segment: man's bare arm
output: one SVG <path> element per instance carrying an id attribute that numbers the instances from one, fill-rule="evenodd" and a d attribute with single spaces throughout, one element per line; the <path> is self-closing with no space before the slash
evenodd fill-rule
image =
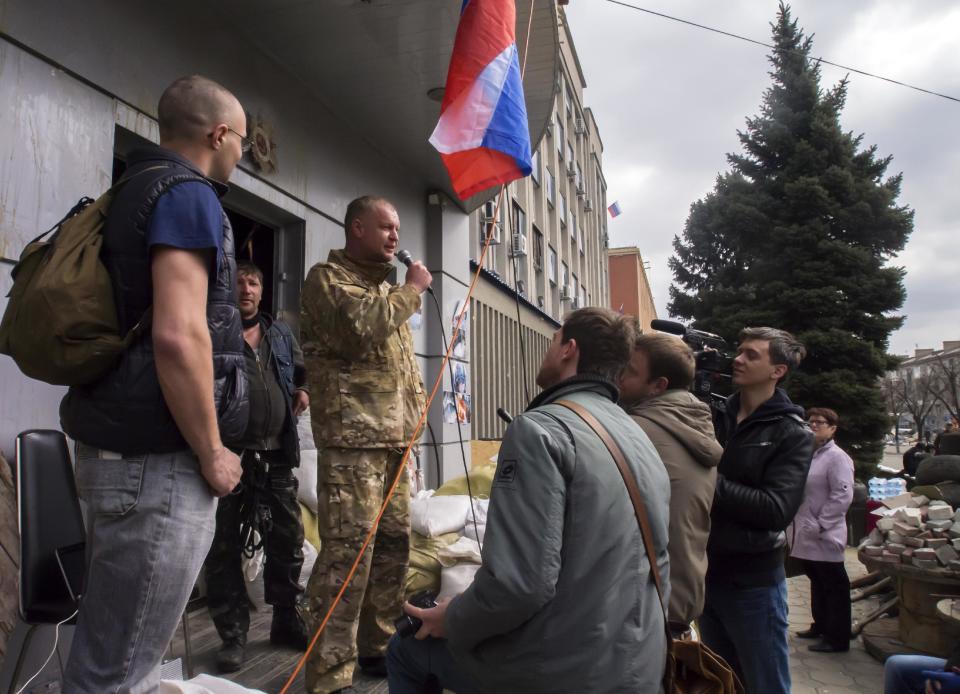
<path id="1" fill-rule="evenodd" d="M 158 379 L 166 402 L 182 435 L 199 459 L 202 473 L 216 495 L 225 496 L 235 487 L 240 478 L 239 458 L 223 446 L 219 433 L 213 394 L 213 366 L 212 347 L 206 315 L 208 280 L 209 252 L 158 246 L 153 249 L 151 265 L 154 297 L 152 335 Z"/>

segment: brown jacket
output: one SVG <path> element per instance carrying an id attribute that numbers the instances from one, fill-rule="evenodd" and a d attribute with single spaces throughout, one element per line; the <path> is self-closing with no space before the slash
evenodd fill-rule
<path id="1" fill-rule="evenodd" d="M 709 407 L 684 390 L 671 390 L 659 396 L 631 406 L 627 411 L 646 433 L 656 448 L 668 472 L 671 490 L 669 535 L 670 581 L 669 618 L 671 622 L 689 623 L 702 613 L 704 601 L 704 579 L 707 568 L 706 547 L 710 532 L 710 514 L 722 448 L 715 438 Z"/>
<path id="2" fill-rule="evenodd" d="M 301 302 L 301 341 L 311 393 L 311 413 L 314 438 L 318 447 L 367 448 L 389 448 L 404 447 L 413 433 L 425 401 L 419 365 L 414 355 L 408 320 L 420 306 L 421 298 L 416 289 L 408 285 L 396 287 L 385 281 L 391 269 L 390 263 L 359 263 L 340 250 L 332 250 L 326 263 L 318 263 L 309 272 L 303 288 Z"/>

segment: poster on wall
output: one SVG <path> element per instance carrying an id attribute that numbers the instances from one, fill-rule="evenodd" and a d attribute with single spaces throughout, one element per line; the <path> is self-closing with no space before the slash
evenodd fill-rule
<path id="1" fill-rule="evenodd" d="M 464 315 L 460 325 L 460 329 L 455 338 L 452 351 L 452 356 L 459 359 L 468 359 L 468 334 L 470 321 L 469 310 L 468 306 L 464 311 Z M 463 300 L 458 300 L 455 305 L 452 315 L 451 322 L 451 336 L 456 329 L 457 321 L 464 304 Z"/>
<path id="2" fill-rule="evenodd" d="M 469 424 L 471 416 L 471 395 L 464 393 L 445 391 L 443 399 L 443 419 L 446 424 Z"/>

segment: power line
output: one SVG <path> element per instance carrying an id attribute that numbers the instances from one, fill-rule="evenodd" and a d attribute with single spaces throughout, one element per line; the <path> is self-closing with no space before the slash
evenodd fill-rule
<path id="1" fill-rule="evenodd" d="M 770 44 L 737 34 L 651 10 L 619 0 L 606 0 L 607 2 L 676 22 L 722 35 L 774 50 L 796 54 L 809 59 L 813 59 L 801 51 L 779 48 Z M 924 93 L 960 103 L 960 98 L 930 90 L 907 83 L 837 63 L 819 57 L 814 59 L 818 62 L 865 76 L 881 80 Z"/>

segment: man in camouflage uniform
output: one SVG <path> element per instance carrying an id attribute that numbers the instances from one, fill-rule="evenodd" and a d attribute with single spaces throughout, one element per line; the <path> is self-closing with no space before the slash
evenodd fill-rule
<path id="1" fill-rule="evenodd" d="M 241 458 L 243 473 L 238 489 L 221 499 L 217 508 L 215 537 L 205 563 L 209 611 L 223 644 L 217 654 L 217 668 L 224 673 L 241 669 L 250 620 L 250 603 L 242 567 L 242 553 L 253 552 L 254 539 L 247 534 L 255 527 L 262 538 L 265 560 L 263 580 L 265 601 L 273 607 L 270 644 L 305 650 L 308 636 L 297 606 L 303 590 L 298 581 L 303 563 L 304 530 L 297 497 L 298 487 L 292 468 L 299 464 L 299 444 L 296 419 L 309 405 L 302 353 L 289 327 L 259 309 L 263 290 L 263 272 L 253 263 L 240 261 L 237 265 L 238 304 L 244 335 L 244 367 L 249 386 L 250 416 L 242 440 L 227 443 Z"/>
<path id="2" fill-rule="evenodd" d="M 393 205 L 381 198 L 366 196 L 350 202 L 345 218 L 346 248 L 330 252 L 327 262 L 311 268 L 302 291 L 301 335 L 311 394 L 312 427 L 318 450 L 318 517 L 321 549 L 307 587 L 306 611 L 311 628 L 316 629 L 345 580 L 397 472 L 424 405 L 424 390 L 407 320 L 420 308 L 422 293 L 431 285 L 432 277 L 420 261 L 411 264 L 402 287 L 386 283 L 398 245 L 399 218 Z M 385 649 L 401 609 L 409 552 L 409 482 L 405 471 L 357 570 L 308 659 L 305 674 L 307 691 L 315 694 L 351 690 L 355 658 L 364 671 L 385 676 Z"/>

